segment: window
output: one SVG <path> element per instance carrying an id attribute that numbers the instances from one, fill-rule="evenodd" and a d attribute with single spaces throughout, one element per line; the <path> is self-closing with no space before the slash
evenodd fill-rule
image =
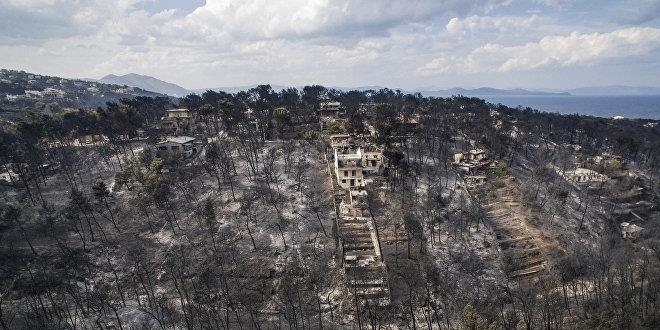
<path id="1" fill-rule="evenodd" d="M 342 179 L 342 183 L 346 183 L 346 179 Z"/>
<path id="2" fill-rule="evenodd" d="M 344 176 L 348 176 L 348 170 L 345 170 L 344 172 Z"/>
<path id="3" fill-rule="evenodd" d="M 356 176 L 356 170 L 352 170 L 351 176 L 352 174 L 352 176 Z"/>
<path id="4" fill-rule="evenodd" d="M 166 151 L 167 149 L 167 147 L 165 146 L 159 146 L 158 149 L 160 151 Z"/>
<path id="5" fill-rule="evenodd" d="M 171 148 L 169 149 L 174 150 L 178 150 L 179 148 L 179 146 L 171 146 Z"/>

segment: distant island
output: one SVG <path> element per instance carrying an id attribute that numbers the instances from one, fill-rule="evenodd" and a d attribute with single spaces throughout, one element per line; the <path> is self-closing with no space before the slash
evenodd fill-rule
<path id="1" fill-rule="evenodd" d="M 513 89 L 500 89 L 484 87 L 474 89 L 454 88 L 445 90 L 427 91 L 420 91 L 421 94 L 428 97 L 447 97 L 455 95 L 474 96 L 569 96 L 572 94 L 568 92 L 553 92 L 533 91 L 519 88 Z"/>

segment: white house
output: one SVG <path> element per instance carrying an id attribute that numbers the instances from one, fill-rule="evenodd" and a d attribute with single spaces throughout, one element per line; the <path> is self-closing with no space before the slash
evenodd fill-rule
<path id="1" fill-rule="evenodd" d="M 335 149 L 334 160 L 335 158 L 335 172 L 338 184 L 345 189 L 364 187 L 365 184 L 363 176 L 362 159 L 362 153 L 360 148 L 355 149 L 351 148 L 344 148 L 342 149 Z"/>
<path id="2" fill-rule="evenodd" d="M 166 138 L 166 140 L 159 142 L 155 145 L 155 150 L 156 154 L 160 155 L 169 154 L 177 154 L 181 155 L 190 156 L 197 152 L 197 149 L 194 143 L 196 138 L 185 136 L 178 136 L 176 137 L 170 137 Z"/>
<path id="3" fill-rule="evenodd" d="M 337 101 L 325 100 L 321 102 L 320 107 L 320 114 L 326 116 L 338 116 L 343 109 L 343 108 L 340 102 Z"/>
<path id="4" fill-rule="evenodd" d="M 43 90 L 42 95 L 45 96 L 56 97 L 60 98 L 64 97 L 65 93 L 64 91 L 58 89 L 52 88 L 47 88 Z"/>

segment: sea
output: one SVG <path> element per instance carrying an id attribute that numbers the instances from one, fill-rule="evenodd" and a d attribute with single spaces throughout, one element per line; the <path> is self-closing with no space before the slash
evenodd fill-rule
<path id="1" fill-rule="evenodd" d="M 541 111 L 558 113 L 563 114 L 576 114 L 600 117 L 605 117 L 622 116 L 627 118 L 660 120 L 660 96 L 579 96 L 571 95 L 565 96 L 545 95 L 539 96 L 535 95 L 531 96 L 526 95 L 524 96 L 475 96 L 495 104 L 502 104 L 512 107 L 522 106 L 523 108 L 528 107 Z"/>

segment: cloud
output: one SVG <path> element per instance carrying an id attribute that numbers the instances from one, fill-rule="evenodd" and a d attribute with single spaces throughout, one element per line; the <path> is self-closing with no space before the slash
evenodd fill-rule
<path id="1" fill-rule="evenodd" d="M 227 33 L 249 39 L 306 38 L 324 36 L 350 36 L 361 37 L 387 34 L 389 29 L 404 24 L 422 21 L 448 13 L 461 16 L 478 9 L 487 10 L 508 1 L 504 0 L 473 0 L 469 1 L 455 0 L 442 1 L 428 0 L 405 1 L 389 0 L 289 0 L 285 1 L 255 0 L 232 1 L 228 0 L 208 0 L 204 6 L 200 7 L 187 17 L 188 27 L 196 27 L 201 33 Z"/>
<path id="2" fill-rule="evenodd" d="M 573 0 L 536 0 L 535 2 L 541 3 L 551 7 L 562 8 L 566 7 L 572 4 Z"/>
<path id="3" fill-rule="evenodd" d="M 35 41 L 94 34 L 107 22 L 119 17 L 123 17 L 135 4 L 143 0 L 91 0 L 87 1 L 63 0 L 1 0 L 0 5 L 0 39 L 13 39 L 15 43 L 31 44 Z"/>
<path id="4" fill-rule="evenodd" d="M 566 36 L 547 36 L 538 41 L 515 46 L 506 46 L 498 44 L 486 44 L 473 50 L 464 57 L 445 54 L 432 60 L 418 70 L 420 73 L 430 75 L 449 72 L 462 73 L 497 72 L 520 71 L 552 66 L 566 66 L 595 63 L 609 59 L 646 55 L 660 48 L 660 29 L 647 27 L 631 27 L 604 33 L 598 33 L 582 34 L 574 32 Z"/>
<path id="5" fill-rule="evenodd" d="M 521 31 L 540 24 L 541 18 L 535 14 L 529 17 L 515 16 L 480 16 L 474 15 L 463 18 L 455 17 L 449 20 L 445 27 L 446 31 L 452 34 L 465 34 L 470 33 L 493 32 Z"/>

